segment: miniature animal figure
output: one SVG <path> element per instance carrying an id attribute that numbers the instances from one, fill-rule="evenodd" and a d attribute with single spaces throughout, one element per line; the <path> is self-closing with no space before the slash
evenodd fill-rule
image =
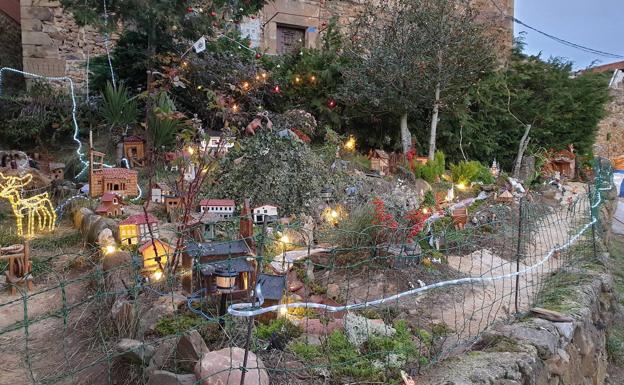
<path id="1" fill-rule="evenodd" d="M 20 236 L 26 235 L 30 237 L 34 235 L 37 225 L 39 230 L 53 230 L 56 219 L 56 214 L 47 192 L 23 199 L 19 191 L 32 181 L 32 175 L 28 174 L 24 176 L 5 176 L 0 172 L 0 198 L 8 199 L 12 207 L 13 213 L 16 217 L 17 233 Z M 23 226 L 24 218 L 28 220 L 25 234 Z"/>

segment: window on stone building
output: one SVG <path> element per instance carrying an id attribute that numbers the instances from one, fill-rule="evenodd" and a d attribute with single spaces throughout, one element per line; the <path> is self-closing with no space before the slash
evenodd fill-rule
<path id="1" fill-rule="evenodd" d="M 303 27 L 277 25 L 277 54 L 284 54 L 296 52 L 300 49 L 305 46 L 305 28 Z"/>

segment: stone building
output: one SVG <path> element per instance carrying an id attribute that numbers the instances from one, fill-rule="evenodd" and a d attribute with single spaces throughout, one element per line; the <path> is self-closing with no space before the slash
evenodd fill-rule
<path id="1" fill-rule="evenodd" d="M 63 10 L 58 0 L 0 0 L 0 65 L 21 69 L 25 71 L 48 76 L 70 76 L 78 88 L 85 88 L 87 68 L 90 58 L 106 53 L 105 35 L 91 27 L 78 27 L 71 13 Z M 312 48 L 318 45 L 320 33 L 332 17 L 337 17 L 340 24 L 345 25 L 352 23 L 361 7 L 367 0 L 270 0 L 256 16 L 249 18 L 240 24 L 241 32 L 252 39 L 252 45 L 269 54 L 280 54 L 297 50 L 301 47 Z M 513 22 L 503 14 L 513 16 L 515 0 L 472 0 L 482 12 L 480 18 L 492 26 L 492 34 L 504 51 L 511 46 L 513 35 Z M 111 36 L 110 46 L 116 40 L 116 36 Z"/>
<path id="2" fill-rule="evenodd" d="M 257 47 L 269 54 L 280 54 L 295 51 L 302 47 L 309 48 L 317 47 L 319 40 L 319 32 L 323 30 L 332 17 L 337 17 L 340 25 L 348 25 L 354 21 L 358 11 L 367 0 L 274 0 L 268 2 L 257 16 L 246 19 L 240 26 L 243 36 L 249 36 L 253 47 Z M 480 19 L 491 26 L 491 34 L 503 50 L 510 48 L 513 41 L 513 22 L 508 16 L 514 16 L 514 0 L 472 0 L 474 5 L 481 10 Z"/>

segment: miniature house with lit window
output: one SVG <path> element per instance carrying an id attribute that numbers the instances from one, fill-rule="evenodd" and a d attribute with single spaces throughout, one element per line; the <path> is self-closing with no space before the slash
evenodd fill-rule
<path id="1" fill-rule="evenodd" d="M 123 142 L 123 150 L 125 158 L 127 159 L 130 167 L 141 167 L 145 165 L 145 157 L 144 140 L 141 138 L 135 135 L 131 136 L 124 137 Z"/>
<path id="2" fill-rule="evenodd" d="M 378 149 L 375 150 L 373 150 L 369 156 L 371 163 L 371 170 L 378 172 L 382 176 L 387 175 L 390 171 L 390 157 L 385 151 Z"/>
<path id="3" fill-rule="evenodd" d="M 106 154 L 91 150 L 90 155 L 89 188 L 90 197 L 94 198 L 99 197 L 103 194 L 108 192 L 112 192 L 122 196 L 134 196 L 138 195 L 138 175 L 137 171 L 124 168 L 108 168 L 104 167 L 104 155 Z"/>
<path id="4" fill-rule="evenodd" d="M 148 271 L 159 270 L 163 270 L 166 265 L 168 260 L 174 255 L 175 247 L 158 239 L 148 240 L 139 247 L 138 251 L 142 255 L 143 265 L 143 269 Z"/>
<path id="5" fill-rule="evenodd" d="M 119 236 L 122 244 L 135 245 L 152 239 L 152 234 L 154 239 L 159 238 L 158 220 L 150 214 L 137 214 L 129 217 L 119 223 Z"/>
<path id="6" fill-rule="evenodd" d="M 234 214 L 235 208 L 235 201 L 228 199 L 204 199 L 200 201 L 200 213 L 215 214 L 223 219 L 231 218 Z"/>
<path id="7" fill-rule="evenodd" d="M 265 217 L 267 223 L 275 222 L 279 219 L 278 212 L 278 207 L 271 205 L 262 205 L 264 206 L 255 207 L 253 210 L 253 221 L 257 224 L 261 224 L 265 222 Z"/>
<path id="8" fill-rule="evenodd" d="M 102 195 L 101 202 L 100 206 L 96 209 L 96 213 L 100 215 L 111 217 L 115 217 L 124 214 L 124 204 L 121 196 L 115 193 L 107 192 Z"/>

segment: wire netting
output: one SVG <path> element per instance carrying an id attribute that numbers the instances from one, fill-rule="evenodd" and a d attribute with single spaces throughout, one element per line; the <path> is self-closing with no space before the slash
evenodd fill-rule
<path id="1" fill-rule="evenodd" d="M 83 244 L 81 233 L 68 229 L 30 240 L 35 290 L 15 285 L 16 294 L 0 293 L 0 384 L 147 384 L 157 370 L 165 370 L 179 383 L 229 384 L 242 383 L 241 374 L 251 383 L 268 380 L 273 384 L 370 383 L 397 383 L 402 369 L 412 374 L 467 347 L 493 323 L 508 321 L 536 306 L 546 306 L 563 299 L 548 289 L 552 279 L 571 280 L 596 257 L 598 240 L 604 236 L 599 214 L 606 194 L 613 187 L 610 163 L 600 158 L 596 161 L 594 183 L 570 185 L 577 190 L 568 201 L 554 203 L 537 194 L 527 193 L 517 204 L 473 203 L 468 210 L 469 221 L 464 227 L 455 225 L 449 215 L 429 219 L 416 239 L 409 228 L 391 228 L 379 223 L 355 231 L 332 225 L 315 231 L 316 243 L 302 223 L 256 225 L 253 237 L 197 243 L 190 232 L 176 235 L 184 238 L 185 249 L 175 256 L 180 262 L 172 266 L 160 257 L 155 264 L 168 266 L 159 274 L 144 270 L 147 262 L 135 246 L 130 253 L 103 254 L 99 248 Z M 221 234 L 236 234 L 240 218 L 233 217 L 209 229 Z M 193 377 L 200 354 L 213 354 L 208 366 L 201 365 L 202 378 Z M 190 348 L 188 341 L 200 335 L 207 349 Z M 6 271 L 7 263 L 0 261 L 0 271 Z"/>

